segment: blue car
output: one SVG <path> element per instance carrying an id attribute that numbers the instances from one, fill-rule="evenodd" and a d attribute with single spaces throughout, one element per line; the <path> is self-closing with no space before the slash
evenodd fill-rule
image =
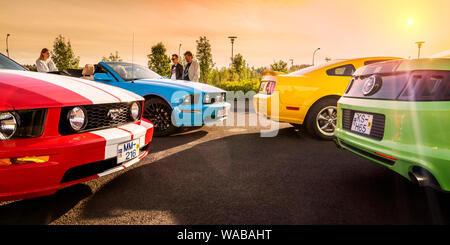
<path id="1" fill-rule="evenodd" d="M 164 136 L 172 134 L 180 127 L 201 126 L 206 123 L 226 119 L 230 105 L 225 101 L 226 91 L 203 83 L 180 80 L 172 80 L 165 78 L 146 67 L 135 64 L 123 62 L 101 62 L 90 69 L 84 69 L 82 74 L 84 78 L 119 87 L 133 92 L 145 98 L 143 117 L 150 121 L 154 124 L 154 136 Z"/>

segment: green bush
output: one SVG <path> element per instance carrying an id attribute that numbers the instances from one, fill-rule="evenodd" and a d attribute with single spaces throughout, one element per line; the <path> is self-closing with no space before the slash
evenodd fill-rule
<path id="1" fill-rule="evenodd" d="M 218 87 L 224 90 L 229 91 L 242 91 L 246 93 L 253 90 L 257 93 L 259 88 L 260 82 L 259 80 L 244 80 L 240 81 L 224 81 L 217 84 L 215 85 Z"/>

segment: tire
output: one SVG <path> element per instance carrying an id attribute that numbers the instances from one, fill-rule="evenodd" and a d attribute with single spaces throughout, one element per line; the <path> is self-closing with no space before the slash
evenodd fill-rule
<path id="1" fill-rule="evenodd" d="M 177 127 L 173 125 L 171 118 L 172 118 L 172 108 L 164 100 L 160 98 L 155 97 L 146 100 L 144 104 L 144 110 L 143 117 L 151 122 L 154 126 L 154 136 L 159 137 L 163 136 L 167 136 L 174 133 L 177 129 Z"/>
<path id="2" fill-rule="evenodd" d="M 332 140 L 335 138 L 334 131 L 336 127 L 337 119 L 337 99 L 331 98 L 326 98 L 315 103 L 308 113 L 306 120 L 306 128 L 309 133 L 318 138 L 324 140 Z"/>

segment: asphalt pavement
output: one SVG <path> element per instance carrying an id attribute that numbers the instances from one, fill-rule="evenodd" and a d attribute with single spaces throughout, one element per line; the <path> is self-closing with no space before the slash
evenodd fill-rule
<path id="1" fill-rule="evenodd" d="M 333 142 L 322 141 L 311 137 L 302 129 L 298 130 L 288 124 L 279 124 L 280 128 L 275 137 L 261 137 L 262 126 L 246 124 L 245 125 L 207 126 L 185 130 L 174 136 L 152 139 L 149 157 L 125 171 L 63 189 L 51 196 L 0 204 L 0 224 L 68 224 L 73 225 L 96 224 L 110 224 L 157 225 L 174 224 L 186 225 L 197 224 L 304 224 L 308 225 L 335 224 L 448 224 L 450 220 L 450 195 L 417 187 L 402 177 L 381 166 L 337 148 Z M 251 111 L 231 113 L 229 117 L 254 115 Z"/>

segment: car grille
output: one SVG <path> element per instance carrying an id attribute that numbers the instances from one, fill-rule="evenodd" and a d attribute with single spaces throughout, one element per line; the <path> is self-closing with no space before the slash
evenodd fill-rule
<path id="1" fill-rule="evenodd" d="M 365 136 L 379 140 L 382 140 L 384 135 L 385 123 L 385 115 L 372 113 L 368 112 L 355 111 L 346 109 L 342 109 L 342 123 L 343 129 L 350 131 L 353 133 Z M 365 113 L 373 115 L 373 119 L 372 128 L 369 135 L 364 134 L 356 132 L 351 130 L 352 123 L 355 112 Z"/>
<path id="2" fill-rule="evenodd" d="M 85 128 L 79 132 L 83 132 L 101 129 L 114 127 L 122 125 L 133 121 L 130 116 L 130 111 L 131 103 L 116 103 L 112 104 L 102 104 L 82 106 L 86 109 L 87 115 L 87 124 Z M 67 117 L 67 113 L 74 107 L 66 107 L 61 109 L 61 116 L 59 126 L 59 132 L 63 135 L 73 134 L 74 132 L 70 128 Z M 115 110 L 118 112 L 114 118 L 109 114 L 110 110 Z M 140 108 L 142 108 L 142 104 L 140 103 Z"/>

